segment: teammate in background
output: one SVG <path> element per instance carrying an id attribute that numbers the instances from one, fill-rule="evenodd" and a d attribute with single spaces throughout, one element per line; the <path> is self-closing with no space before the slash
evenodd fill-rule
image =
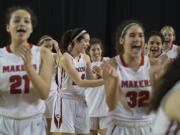
<path id="1" fill-rule="evenodd" d="M 103 80 L 102 79 L 96 80 L 86 80 L 89 79 L 93 79 L 93 78 L 90 65 L 90 59 L 84 55 L 85 50 L 89 44 L 90 37 L 87 31 L 83 29 L 79 28 L 74 29 L 66 31 L 63 36 L 62 38 L 61 45 L 63 49 L 63 54 L 60 60 L 59 69 L 60 67 L 59 83 L 60 81 L 60 90 L 59 97 L 57 98 L 55 103 L 53 107 L 53 114 L 51 127 L 51 131 L 54 132 L 58 132 L 62 134 L 60 135 L 65 135 L 69 134 L 70 135 L 81 134 L 81 135 L 90 133 L 89 132 L 89 121 L 88 110 L 87 105 L 85 101 L 85 90 L 87 89 L 82 87 L 95 87 L 99 86 L 103 84 Z"/>
<path id="2" fill-rule="evenodd" d="M 180 133 L 180 108 L 179 110 L 180 102 L 180 58 L 180 54 L 179 54 L 176 59 L 172 62 L 165 73 L 159 80 L 157 84 L 156 86 L 155 84 L 155 91 L 154 89 L 152 96 L 153 94 L 150 104 L 150 111 L 157 112 L 157 114 L 155 122 L 153 127 L 153 131 L 152 135 L 179 135 Z"/>
<path id="3" fill-rule="evenodd" d="M 150 62 L 148 57 L 143 54 L 144 44 L 144 29 L 141 23 L 135 20 L 130 20 L 123 23 L 118 29 L 116 35 L 116 43 L 118 51 L 118 55 L 113 58 L 109 61 L 102 64 L 104 83 L 107 95 L 107 99 L 106 99 L 110 112 L 111 124 L 108 128 L 107 134 L 110 135 L 151 135 L 151 129 L 153 116 L 147 114 L 147 108 L 149 101 L 152 89 L 151 84 L 150 74 L 152 66 L 150 66 Z"/>
<path id="4" fill-rule="evenodd" d="M 45 114 L 47 121 L 47 131 L 48 135 L 51 135 L 50 131 L 51 119 L 52 115 L 53 105 L 54 100 L 57 95 L 57 91 L 58 87 L 57 80 L 56 82 L 55 78 L 58 73 L 57 72 L 58 68 L 57 70 L 57 65 L 60 61 L 59 62 L 61 55 L 62 57 L 62 54 L 59 48 L 58 43 L 57 41 L 52 38 L 52 37 L 48 35 L 45 35 L 41 37 L 38 43 L 39 46 L 47 48 L 52 52 L 53 48 L 56 50 L 56 53 L 52 53 L 54 59 L 53 60 L 53 73 L 51 85 L 51 88 L 48 99 L 46 101 L 46 110 Z"/>
<path id="5" fill-rule="evenodd" d="M 144 55 L 148 55 L 148 47 L 147 43 L 145 43 L 143 53 Z"/>
<path id="6" fill-rule="evenodd" d="M 147 40 L 148 55 L 150 58 L 157 58 L 161 55 L 163 50 L 162 51 L 163 47 L 163 41 L 164 43 L 163 36 L 161 35 L 162 34 L 156 31 L 153 31 L 149 33 L 148 34 L 146 41 Z"/>
<path id="7" fill-rule="evenodd" d="M 176 38 L 175 31 L 172 26 L 171 26 L 165 25 L 167 26 L 162 27 L 161 31 L 160 31 L 163 36 L 164 36 L 163 51 L 163 55 L 167 55 L 169 58 L 173 59 L 177 57 L 177 53 L 179 49 L 180 51 L 180 47 L 177 45 L 173 44 L 173 42 L 174 42 Z"/>
<path id="8" fill-rule="evenodd" d="M 105 135 L 109 122 L 108 113 L 108 109 L 105 98 L 106 98 L 105 93 L 104 85 L 101 86 L 93 88 L 88 88 L 90 89 L 86 91 L 86 99 L 88 107 L 90 120 L 90 131 L 92 135 L 98 135 L 98 131 L 100 134 L 101 135 Z M 100 39 L 94 38 L 93 37 L 90 41 L 90 45 L 87 50 L 89 54 L 91 59 L 91 65 L 93 70 L 94 68 L 94 77 L 98 79 L 102 78 L 102 71 L 99 69 L 102 62 L 107 60 L 110 58 L 105 57 L 104 58 L 102 54 L 103 52 L 103 45 Z"/>
<path id="9" fill-rule="evenodd" d="M 35 17 L 31 9 L 24 7 L 12 7 L 8 9 L 6 16 L 6 31 L 10 34 L 11 40 L 10 44 L 0 50 L 0 89 L 1 93 L 0 100 L 0 134 L 11 135 L 46 135 L 46 122 L 44 118 L 45 104 L 44 100 L 48 98 L 51 83 L 52 69 L 52 57 L 51 52 L 47 49 L 38 47 L 27 42 L 32 32 L 35 25 Z"/>
<path id="10" fill-rule="evenodd" d="M 164 39 L 161 33 L 160 33 L 156 31 L 153 31 L 149 33 L 146 40 L 147 40 L 148 52 L 148 56 L 150 60 L 151 65 L 155 65 L 155 64 L 159 63 L 159 65 L 163 65 L 165 68 L 165 65 L 168 65 L 170 61 L 170 58 L 166 55 L 162 55 L 163 53 L 163 45 Z"/>

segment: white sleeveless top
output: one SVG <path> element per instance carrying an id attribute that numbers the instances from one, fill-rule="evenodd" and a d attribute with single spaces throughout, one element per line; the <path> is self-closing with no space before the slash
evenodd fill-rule
<path id="1" fill-rule="evenodd" d="M 179 124 L 175 121 L 170 120 L 167 116 L 164 110 L 164 105 L 167 97 L 178 88 L 180 89 L 180 81 L 178 82 L 177 82 L 173 88 L 166 94 L 161 103 L 160 108 L 159 108 L 156 116 L 155 123 L 153 125 L 153 133 L 151 134 L 156 135 L 180 135 L 180 124 L 178 125 Z"/>
<path id="2" fill-rule="evenodd" d="M 86 90 L 86 99 L 88 107 L 89 112 L 89 116 L 92 117 L 99 117 L 108 116 L 108 110 L 109 110 L 107 105 L 106 102 L 106 98 L 104 86 L 103 84 L 102 86 L 100 86 L 92 88 L 88 88 L 88 90 Z M 104 57 L 101 61 L 93 62 L 91 63 L 91 67 L 98 66 L 100 66 L 102 62 L 102 60 L 107 60 L 110 58 Z"/>
<path id="3" fill-rule="evenodd" d="M 178 47 L 178 46 L 174 44 L 173 44 L 171 48 L 171 49 L 166 52 L 163 52 L 162 55 L 167 55 L 169 58 L 174 59 L 176 58 L 178 54 L 178 49 L 177 51 Z"/>
<path id="4" fill-rule="evenodd" d="M 58 79 L 59 77 L 60 92 L 62 97 L 72 98 L 81 99 L 81 97 L 84 101 L 85 97 L 85 91 L 84 89 L 86 88 L 80 87 L 73 82 L 68 74 L 68 72 L 67 74 L 63 68 L 60 68 L 58 74 L 59 72 Z M 82 79 L 85 79 L 86 77 L 86 62 L 84 58 L 84 56 L 82 53 L 78 60 L 74 58 L 69 54 L 71 57 L 73 62 L 76 69 L 79 73 Z"/>
<path id="5" fill-rule="evenodd" d="M 126 97 L 129 107 L 131 107 L 132 111 L 132 112 L 127 111 L 122 105 L 120 102 L 120 100 L 117 106 L 114 110 L 110 112 L 110 117 L 117 120 L 129 122 L 151 121 L 152 119 L 151 115 L 146 115 L 146 112 L 143 111 L 143 109 L 145 105 L 149 101 L 151 92 L 151 88 L 150 75 L 149 71 L 150 69 L 150 65 L 148 57 L 142 55 L 142 59 L 141 64 L 138 70 L 137 71 L 133 71 L 132 69 L 127 66 L 122 56 L 116 56 L 115 58 L 117 65 L 117 71 L 119 78 L 119 87 Z"/>
<path id="6" fill-rule="evenodd" d="M 43 100 L 39 99 L 39 98 L 36 93 L 35 93 L 31 90 L 32 86 L 31 82 L 28 78 L 26 71 L 24 71 L 24 66 L 22 58 L 12 53 L 10 49 L 10 45 L 1 49 L 0 50 L 0 90 L 2 94 L 2 96 L 0 96 L 0 115 L 14 118 L 19 119 L 21 119 L 39 114 L 43 114 L 45 111 L 45 104 Z M 31 49 L 32 57 L 32 63 L 36 70 L 38 74 L 39 72 L 41 60 L 40 51 L 40 47 L 38 47 L 34 45 L 30 45 Z"/>

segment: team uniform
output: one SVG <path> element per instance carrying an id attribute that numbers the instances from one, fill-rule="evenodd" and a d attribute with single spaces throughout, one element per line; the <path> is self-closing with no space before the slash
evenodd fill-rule
<path id="1" fill-rule="evenodd" d="M 58 84 L 57 85 L 56 75 L 58 72 L 58 68 L 56 64 L 55 65 L 55 60 L 54 60 L 53 75 L 52 76 L 51 87 L 48 98 L 47 99 L 45 103 L 46 103 L 46 109 L 45 114 L 46 118 L 51 118 L 52 116 L 53 104 L 55 97 L 56 99 L 57 94 Z"/>
<path id="2" fill-rule="evenodd" d="M 105 92 L 104 85 L 93 88 L 88 88 L 88 90 L 86 90 L 86 99 L 88 107 L 89 114 L 90 120 L 90 129 L 92 130 L 105 129 L 107 128 L 109 123 L 108 112 L 108 107 L 106 103 L 106 97 Z M 91 65 L 92 67 L 96 66 L 100 66 L 100 65 L 102 62 L 102 60 L 107 60 L 110 58 L 105 57 L 101 59 L 101 61 L 96 62 L 92 62 Z M 99 76 L 95 77 L 98 78 L 98 77 Z"/>
<path id="3" fill-rule="evenodd" d="M 69 75 L 67 74 L 63 68 L 60 68 L 58 74 L 59 81 L 59 86 L 58 95 L 56 99 L 55 100 L 53 107 L 52 121 L 51 126 L 51 132 L 55 132 L 72 133 L 78 133 L 80 134 L 89 133 L 89 123 L 88 110 L 87 105 L 85 101 L 85 89 L 76 85 L 71 79 Z M 76 69 L 79 73 L 80 74 L 82 79 L 86 77 L 86 63 L 84 59 L 84 55 L 81 54 L 81 55 L 78 60 L 74 58 L 69 54 L 71 57 Z"/>
<path id="4" fill-rule="evenodd" d="M 178 82 L 177 82 L 173 88 L 166 94 L 162 101 L 156 117 L 155 122 L 153 125 L 153 131 L 152 135 L 180 135 L 180 124 L 178 124 L 178 122 L 170 120 L 167 116 L 164 110 L 164 105 L 168 96 L 169 95 L 173 92 L 174 92 L 175 89 L 180 88 L 180 81 Z"/>
<path id="5" fill-rule="evenodd" d="M 144 111 L 146 104 L 150 98 L 151 90 L 150 74 L 149 73 L 150 65 L 149 60 L 147 56 L 142 55 L 142 60 L 139 68 L 137 71 L 133 71 L 132 69 L 127 66 L 122 56 L 120 55 L 115 57 L 115 58 L 117 65 L 117 71 L 119 78 L 119 85 L 120 89 L 124 94 L 126 97 L 129 106 L 132 110 L 133 111 L 129 111 L 124 108 L 120 101 L 119 100 L 118 104 L 114 110 L 113 110 L 109 113 L 111 120 L 111 124 L 108 129 L 107 134 L 108 135 L 150 135 L 150 133 L 152 122 L 152 117 L 151 115 L 147 115 L 145 111 Z"/>
<path id="6" fill-rule="evenodd" d="M 46 133 L 46 122 L 44 118 L 45 106 L 45 102 L 39 98 L 35 91 L 32 90 L 32 84 L 30 80 L 29 80 L 26 72 L 24 69 L 24 63 L 21 57 L 20 57 L 16 55 L 11 52 L 10 46 L 8 46 L 1 49 L 0 50 L 0 91 L 2 94 L 0 97 L 0 134 L 11 135 L 45 135 Z M 40 52 L 41 48 L 33 45 L 29 45 L 31 49 L 32 57 L 32 63 L 37 72 L 39 74 L 41 59 Z"/>
<path id="7" fill-rule="evenodd" d="M 173 44 L 170 49 L 171 50 L 165 51 L 167 52 L 163 51 L 162 55 L 167 55 L 169 58 L 174 59 L 177 57 L 178 53 L 178 49 L 179 47 L 177 45 Z"/>

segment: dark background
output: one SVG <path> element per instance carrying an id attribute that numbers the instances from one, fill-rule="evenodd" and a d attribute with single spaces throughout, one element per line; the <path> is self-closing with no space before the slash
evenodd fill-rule
<path id="1" fill-rule="evenodd" d="M 10 6 L 17 5 L 23 5 L 31 7 L 34 11 L 38 19 L 38 24 L 32 35 L 31 34 L 30 42 L 37 43 L 38 39 L 44 34 L 48 34 L 59 40 L 64 32 L 68 29 L 77 27 L 81 27 L 86 29 L 90 33 L 91 37 L 97 37 L 101 39 L 104 43 L 105 47 L 105 56 L 115 56 L 115 40 L 114 42 L 116 28 L 123 20 L 128 19 L 137 19 L 141 21 L 144 25 L 147 32 L 154 30 L 160 30 L 161 27 L 165 25 L 172 25 L 176 31 L 176 43 L 179 44 L 180 42 L 180 33 L 178 24 L 180 23 L 179 17 L 180 11 L 180 7 L 178 3 L 179 0 L 0 0 L 0 46 L 2 47 L 8 44 L 8 35 L 5 30 L 5 13 L 6 9 Z"/>

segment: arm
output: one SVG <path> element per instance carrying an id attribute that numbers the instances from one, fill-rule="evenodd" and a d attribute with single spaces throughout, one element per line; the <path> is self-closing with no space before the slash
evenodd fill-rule
<path id="1" fill-rule="evenodd" d="M 60 58 L 62 55 L 61 51 L 58 45 L 58 42 L 55 40 L 53 40 L 53 44 L 56 51 L 55 59 L 55 63 L 58 64 L 60 62 Z"/>
<path id="2" fill-rule="evenodd" d="M 119 79 L 116 71 L 116 67 L 115 60 L 113 59 L 109 60 L 111 61 L 104 62 L 101 66 L 103 70 L 103 74 L 104 84 L 107 97 L 106 95 L 106 101 L 109 108 L 111 110 L 115 109 L 116 106 L 120 98 L 120 94 L 118 85 L 119 83 Z"/>
<path id="3" fill-rule="evenodd" d="M 95 79 L 95 77 L 93 75 L 92 71 L 90 58 L 87 54 L 83 54 L 84 58 L 86 62 L 87 67 L 86 68 L 86 78 L 90 80 Z"/>
<path id="4" fill-rule="evenodd" d="M 46 99 L 48 97 L 50 89 L 51 82 L 52 68 L 52 56 L 51 52 L 47 49 L 45 48 L 41 48 L 41 62 L 40 73 L 38 74 L 33 66 L 31 62 L 31 52 L 29 48 L 25 46 L 24 46 L 20 48 L 19 53 L 19 54 L 22 58 L 24 62 L 25 69 L 29 78 L 31 81 L 33 86 L 33 90 L 38 94 L 41 99 Z"/>
<path id="5" fill-rule="evenodd" d="M 165 105 L 165 111 L 168 117 L 174 120 L 176 120 L 180 122 L 180 108 L 179 110 L 180 104 L 180 97 L 179 99 L 180 95 L 180 89 L 176 89 L 173 93 L 170 94 L 166 100 Z"/>
<path id="6" fill-rule="evenodd" d="M 64 53 L 61 58 L 60 63 L 60 65 L 59 66 L 63 68 L 69 75 L 73 82 L 75 82 L 78 86 L 83 87 L 95 87 L 99 86 L 103 84 L 103 80 L 102 79 L 96 80 L 85 80 L 81 79 L 81 77 L 77 70 L 76 70 L 71 57 L 69 54 L 65 53 Z"/>

